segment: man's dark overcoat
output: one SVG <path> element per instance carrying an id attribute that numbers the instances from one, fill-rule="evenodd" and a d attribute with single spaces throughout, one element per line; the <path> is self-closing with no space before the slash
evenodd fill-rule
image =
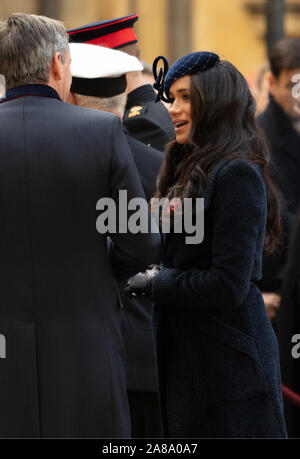
<path id="1" fill-rule="evenodd" d="M 286 432 L 282 410 L 281 384 L 277 341 L 267 316 L 261 294 L 255 283 L 261 276 L 261 263 L 266 221 L 266 193 L 262 176 L 256 167 L 240 160 L 226 160 L 218 165 L 209 176 L 204 195 L 204 239 L 201 244 L 189 245 L 185 243 L 184 234 L 166 234 L 163 251 L 164 268 L 154 277 L 153 292 L 155 306 L 154 320 L 159 372 L 159 379 L 165 435 L 176 438 L 195 437 L 286 437 Z"/>
<path id="2" fill-rule="evenodd" d="M 121 312 L 116 281 L 113 275 L 107 249 L 107 235 L 97 233 L 96 222 L 99 213 L 96 209 L 97 201 L 103 197 L 118 198 L 119 189 L 127 189 L 129 199 L 134 196 L 144 196 L 135 165 L 117 117 L 98 111 L 90 110 L 63 103 L 52 89 L 43 85 L 31 85 L 15 89 L 14 98 L 0 103 L 0 206 L 1 210 L 0 231 L 0 333 L 6 337 L 7 359 L 0 359 L 0 437 L 130 437 L 130 423 L 126 387 L 125 355 L 121 327 Z M 147 234 L 128 234 L 110 233 L 112 240 L 112 260 L 124 276 L 144 268 L 152 260 L 156 250 L 157 239 Z"/>

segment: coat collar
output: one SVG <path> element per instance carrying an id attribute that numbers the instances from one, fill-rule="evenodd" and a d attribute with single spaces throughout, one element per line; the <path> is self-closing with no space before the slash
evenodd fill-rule
<path id="1" fill-rule="evenodd" d="M 154 102 L 156 96 L 154 91 L 150 84 L 146 84 L 135 89 L 128 94 L 127 102 L 126 107 L 126 111 L 132 107 L 132 106 L 150 102 Z"/>
<path id="2" fill-rule="evenodd" d="M 2 103 L 14 99 L 27 96 L 36 96 L 43 97 L 54 98 L 61 101 L 61 100 L 57 92 L 51 87 L 47 85 L 41 84 L 28 84 L 26 85 L 18 86 L 14 88 L 7 90 L 5 98 L 0 99 L 0 103 Z"/>

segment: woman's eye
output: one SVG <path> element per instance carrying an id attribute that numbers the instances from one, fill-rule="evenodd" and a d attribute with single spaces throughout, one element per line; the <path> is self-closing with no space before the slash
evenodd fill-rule
<path id="1" fill-rule="evenodd" d="M 184 96 L 183 94 L 183 99 L 186 100 L 190 100 L 190 95 L 189 94 L 185 94 Z"/>

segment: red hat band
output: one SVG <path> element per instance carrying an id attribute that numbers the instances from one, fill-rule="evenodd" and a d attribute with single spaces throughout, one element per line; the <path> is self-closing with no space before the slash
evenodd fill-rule
<path id="1" fill-rule="evenodd" d="M 97 45 L 106 47 L 111 48 L 115 48 L 119 47 L 132 43 L 137 42 L 137 38 L 131 26 L 129 28 L 121 30 L 102 36 L 95 38 L 84 43 Z"/>

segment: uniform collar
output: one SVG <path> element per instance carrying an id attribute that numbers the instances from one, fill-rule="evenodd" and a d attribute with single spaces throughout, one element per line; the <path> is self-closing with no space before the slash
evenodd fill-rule
<path id="1" fill-rule="evenodd" d="M 136 105 L 137 105 L 150 102 L 154 102 L 156 96 L 154 91 L 151 85 L 150 84 L 146 84 L 135 89 L 128 94 L 127 101 L 126 110 L 127 110 Z"/>
<path id="2" fill-rule="evenodd" d="M 6 97 L 1 99 L 0 98 L 0 103 L 10 100 L 22 97 L 29 96 L 33 96 L 53 98 L 61 101 L 61 99 L 56 91 L 51 87 L 47 85 L 41 84 L 25 84 L 27 85 L 18 86 L 13 88 L 6 91 Z"/>

